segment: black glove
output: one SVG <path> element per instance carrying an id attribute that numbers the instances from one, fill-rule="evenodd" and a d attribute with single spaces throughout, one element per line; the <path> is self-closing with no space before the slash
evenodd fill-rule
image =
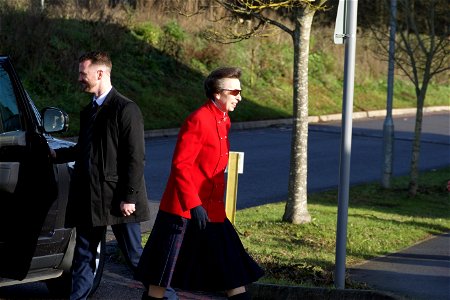
<path id="1" fill-rule="evenodd" d="M 200 230 L 201 228 L 201 230 L 206 228 L 206 224 L 209 220 L 208 216 L 205 209 L 200 205 L 200 206 L 195 207 L 190 210 L 191 216 L 192 221 L 196 222 L 197 225 Z"/>

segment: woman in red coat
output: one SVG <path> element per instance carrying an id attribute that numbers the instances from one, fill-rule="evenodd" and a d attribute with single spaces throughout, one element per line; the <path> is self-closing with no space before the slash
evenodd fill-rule
<path id="1" fill-rule="evenodd" d="M 234 228 L 225 215 L 224 194 L 225 187 L 224 172 L 228 162 L 229 143 L 228 138 L 230 123 L 228 112 L 233 111 L 242 99 L 240 82 L 241 70 L 232 66 L 215 70 L 206 79 L 204 85 L 206 94 L 208 98 L 207 102 L 189 116 L 180 130 L 173 158 L 171 171 L 152 232 L 140 260 L 138 276 L 148 289 L 141 299 L 163 299 L 165 289 L 170 286 L 187 290 L 216 291 L 225 291 L 230 299 L 251 299 L 245 289 L 245 285 L 258 280 L 264 272 L 246 252 Z"/>

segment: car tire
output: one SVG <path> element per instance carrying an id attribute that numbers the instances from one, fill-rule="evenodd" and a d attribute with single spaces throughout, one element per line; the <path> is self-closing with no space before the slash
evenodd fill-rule
<path id="1" fill-rule="evenodd" d="M 62 275 L 59 277 L 51 279 L 45 281 L 49 293 L 55 296 L 65 297 L 69 296 L 71 291 L 72 277 L 70 272 L 64 271 Z M 105 262 L 106 244 L 106 233 L 102 238 L 97 248 L 96 261 L 96 268 L 94 274 L 94 279 L 92 288 L 90 292 L 90 295 L 94 294 L 99 285 L 101 281 L 102 276 Z"/>

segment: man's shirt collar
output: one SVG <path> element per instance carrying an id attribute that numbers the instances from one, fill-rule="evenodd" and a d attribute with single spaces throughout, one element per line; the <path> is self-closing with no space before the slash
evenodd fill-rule
<path id="1" fill-rule="evenodd" d="M 94 96 L 93 99 L 93 101 L 97 102 L 98 106 L 101 106 L 103 103 L 105 99 L 109 93 L 112 89 L 112 85 L 111 88 L 106 91 L 98 97 L 98 98 Z"/>

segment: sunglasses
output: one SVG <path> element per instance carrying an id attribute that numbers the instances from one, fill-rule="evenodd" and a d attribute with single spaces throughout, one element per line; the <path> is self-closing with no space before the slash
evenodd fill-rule
<path id="1" fill-rule="evenodd" d="M 231 95 L 236 96 L 242 93 L 240 92 L 243 90 L 237 89 L 221 89 L 221 91 L 229 91 Z"/>

